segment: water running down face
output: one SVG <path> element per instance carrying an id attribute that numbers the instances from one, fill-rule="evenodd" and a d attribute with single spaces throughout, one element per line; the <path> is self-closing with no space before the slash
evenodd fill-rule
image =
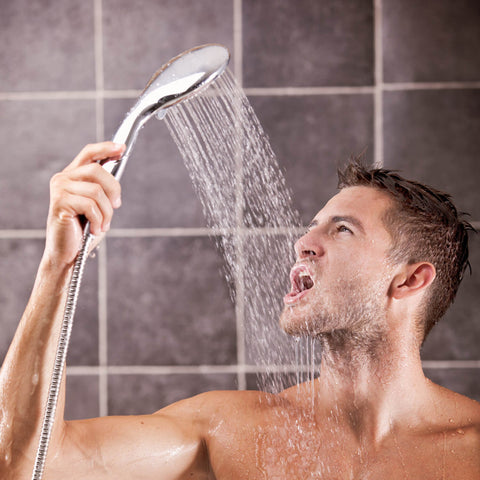
<path id="1" fill-rule="evenodd" d="M 316 216 L 305 235 L 299 239 L 295 245 L 297 260 L 290 273 L 291 290 L 284 298 L 285 307 L 280 322 L 283 329 L 288 333 L 296 335 L 306 334 L 315 336 L 341 329 L 359 332 L 383 321 L 391 277 L 391 267 L 386 254 L 391 246 L 391 238 L 382 221 L 382 215 L 391 204 L 387 194 L 368 187 L 352 187 L 343 190 L 329 201 Z"/>

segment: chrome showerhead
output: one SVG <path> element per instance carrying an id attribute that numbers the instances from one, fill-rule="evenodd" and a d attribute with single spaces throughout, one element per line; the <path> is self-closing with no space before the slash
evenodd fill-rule
<path id="1" fill-rule="evenodd" d="M 119 160 L 112 161 L 106 160 L 102 166 L 119 180 L 123 172 L 140 128 L 156 113 L 159 118 L 163 118 L 166 109 L 196 93 L 198 89 L 207 85 L 219 76 L 225 69 L 229 61 L 230 56 L 227 48 L 218 44 L 209 44 L 195 47 L 182 53 L 165 64 L 153 75 L 135 104 L 123 121 L 113 138 L 113 142 L 126 144 L 125 152 Z"/>

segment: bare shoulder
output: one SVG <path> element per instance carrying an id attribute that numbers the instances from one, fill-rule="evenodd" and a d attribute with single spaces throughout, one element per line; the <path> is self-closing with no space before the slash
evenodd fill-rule
<path id="1" fill-rule="evenodd" d="M 434 383 L 430 381 L 430 386 L 433 393 L 433 397 L 437 412 L 443 421 L 448 420 L 447 424 L 452 424 L 453 427 L 466 427 L 479 428 L 480 424 L 480 403 L 472 399 Z"/>
<path id="2" fill-rule="evenodd" d="M 211 391 L 175 403 L 159 411 L 155 415 L 167 416 L 173 419 L 180 419 L 181 424 L 188 425 L 190 429 L 194 428 L 198 435 L 211 446 L 223 442 L 227 438 L 235 436 L 238 440 L 239 436 L 246 440 L 262 425 L 271 422 L 279 410 L 285 410 L 285 400 L 279 395 L 256 391 Z"/>
<path id="3" fill-rule="evenodd" d="M 448 440 L 455 444 L 456 448 L 468 455 L 474 455 L 479 461 L 479 468 L 480 466 L 480 403 L 465 396 L 440 386 L 432 383 L 431 387 L 434 393 L 432 405 L 432 422 L 429 426 L 434 430 L 442 431 L 446 435 Z"/>
<path id="4" fill-rule="evenodd" d="M 217 417 L 227 417 L 233 415 L 237 416 L 250 415 L 256 412 L 264 412 L 283 401 L 280 397 L 276 395 L 258 391 L 232 391 L 229 390 L 225 391 L 212 391 L 200 394 L 177 402 L 156 412 L 156 415 L 181 416 L 190 420 L 188 421 L 205 421 Z"/>

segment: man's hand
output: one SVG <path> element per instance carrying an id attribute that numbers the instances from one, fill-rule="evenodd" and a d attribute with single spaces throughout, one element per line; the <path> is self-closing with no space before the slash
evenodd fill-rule
<path id="1" fill-rule="evenodd" d="M 98 236 L 109 230 L 114 209 L 119 207 L 121 203 L 121 190 L 119 182 L 97 162 L 106 159 L 119 159 L 126 146 L 107 142 L 86 145 L 73 161 L 61 172 L 53 176 L 50 183 L 50 204 L 47 225 L 47 236 L 45 254 L 47 260 L 57 265 L 71 266 L 79 250 L 84 226 L 80 216 L 86 218 L 90 223 L 90 230 L 93 235 Z"/>

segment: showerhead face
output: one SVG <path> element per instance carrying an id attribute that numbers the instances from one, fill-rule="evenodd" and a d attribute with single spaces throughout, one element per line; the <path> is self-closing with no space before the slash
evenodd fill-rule
<path id="1" fill-rule="evenodd" d="M 207 44 L 190 49 L 177 56 L 164 65 L 153 75 L 135 104 L 123 121 L 113 138 L 115 143 L 125 143 L 127 147 L 121 159 L 116 161 L 106 161 L 103 166 L 119 180 L 122 174 L 139 130 L 152 115 L 157 114 L 161 119 L 166 109 L 197 93 L 199 89 L 205 87 L 222 74 L 228 64 L 230 56 L 227 48 L 218 44 Z"/>
<path id="2" fill-rule="evenodd" d="M 215 44 L 209 44 L 193 48 L 179 55 L 160 68 L 151 78 L 141 95 L 142 103 L 156 103 L 162 109 L 167 108 L 181 101 L 195 93 L 200 88 L 207 85 L 221 74 L 225 69 L 229 60 L 229 52 L 225 47 Z"/>

